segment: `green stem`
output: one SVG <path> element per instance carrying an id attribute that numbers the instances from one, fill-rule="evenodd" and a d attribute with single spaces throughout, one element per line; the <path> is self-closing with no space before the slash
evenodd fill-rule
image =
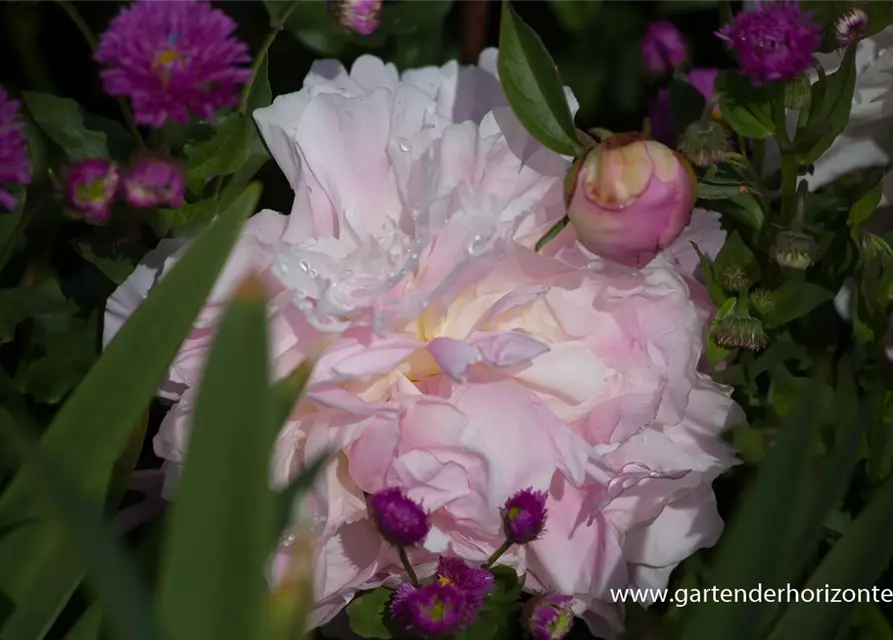
<path id="1" fill-rule="evenodd" d="M 553 239 L 566 227 L 569 222 L 568 216 L 564 216 L 562 219 L 555 223 L 535 245 L 535 251 L 538 252 L 549 242 Z"/>
<path id="2" fill-rule="evenodd" d="M 782 166 L 781 171 L 781 216 L 783 221 L 788 222 L 793 216 L 796 203 L 796 197 L 798 166 L 798 161 L 787 132 L 786 113 L 783 97 L 779 97 L 773 104 L 773 113 L 777 139 L 779 143 Z"/>
<path id="3" fill-rule="evenodd" d="M 74 5 L 70 0 L 56 0 L 57 4 L 63 9 L 81 33 L 92 51 L 95 51 L 98 45 L 98 41 L 95 35 L 80 14 Z M 136 123 L 129 106 L 123 99 L 118 99 L 117 101 L 129 129 L 140 147 L 145 148 L 145 143 Z"/>
<path id="4" fill-rule="evenodd" d="M 418 587 L 419 583 L 417 576 L 408 558 L 405 548 L 401 546 L 398 549 L 399 556 L 405 570 L 413 586 Z"/>
<path id="5" fill-rule="evenodd" d="M 488 559 L 484 567 L 488 569 L 493 566 L 506 551 L 511 547 L 513 543 L 509 540 L 505 540 L 502 544 Z"/>
<path id="6" fill-rule="evenodd" d="M 823 104 L 827 86 L 826 75 L 823 65 L 813 58 L 813 66 L 817 73 L 818 78 L 815 87 L 816 92 L 810 103 L 810 120 L 817 114 L 813 110 L 819 110 Z"/>
<path id="7" fill-rule="evenodd" d="M 282 31 L 288 19 L 301 0 L 293 0 L 290 4 L 278 17 L 274 19 L 272 28 L 262 45 L 256 56 L 252 69 L 252 76 L 250 82 L 246 84 L 243 90 L 239 107 L 239 111 L 243 113 L 247 111 L 250 94 L 260 69 L 264 62 L 272 45 L 281 30 Z"/>

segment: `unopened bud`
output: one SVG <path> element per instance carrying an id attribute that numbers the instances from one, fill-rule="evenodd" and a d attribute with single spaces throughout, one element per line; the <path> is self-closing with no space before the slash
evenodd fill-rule
<path id="1" fill-rule="evenodd" d="M 692 123 L 687 127 L 679 143 L 679 151 L 696 166 L 705 167 L 711 164 L 717 164 L 721 163 L 728 148 L 729 137 L 725 128 L 718 122 L 712 119 L 705 121 L 699 120 Z"/>
<path id="2" fill-rule="evenodd" d="M 739 265 L 731 265 L 722 270 L 721 277 L 722 283 L 725 290 L 735 292 L 746 291 L 752 283 L 750 278 L 745 268 Z"/>
<path id="3" fill-rule="evenodd" d="M 89 158 L 80 161 L 70 168 L 66 180 L 66 198 L 68 207 L 75 213 L 81 215 L 88 224 L 102 224 L 108 221 L 112 214 L 112 205 L 119 192 L 121 179 L 119 167 L 109 160 Z"/>
<path id="4" fill-rule="evenodd" d="M 587 154 L 577 175 L 567 212 L 569 220 L 581 244 L 594 253 L 629 266 L 640 267 L 650 262 L 655 255 L 675 240 L 690 221 L 695 199 L 696 179 L 688 162 L 663 144 L 634 133 L 615 135 Z"/>
<path id="5" fill-rule="evenodd" d="M 808 235 L 799 231 L 788 230 L 778 234 L 773 249 L 773 256 L 776 262 L 780 266 L 800 270 L 804 270 L 813 264 L 816 251 L 816 242 Z"/>
<path id="6" fill-rule="evenodd" d="M 765 318 L 771 315 L 775 304 L 775 297 L 773 293 L 764 289 L 757 289 L 750 294 L 750 303 L 753 308 L 760 316 Z"/>
<path id="7" fill-rule="evenodd" d="M 650 24 L 642 40 L 641 45 L 642 58 L 646 68 L 653 73 L 663 73 L 668 70 L 680 68 L 687 62 L 688 56 L 687 46 L 684 38 L 680 32 L 670 21 L 660 20 Z"/>
<path id="8" fill-rule="evenodd" d="M 784 84 L 784 101 L 786 109 L 801 110 L 808 108 L 811 103 L 811 83 L 807 75 L 802 74 Z"/>
<path id="9" fill-rule="evenodd" d="M 861 39 L 866 31 L 869 21 L 868 16 L 865 11 L 857 8 L 852 8 L 839 17 L 835 25 L 835 31 L 838 43 L 843 46 L 847 46 Z"/>
<path id="10" fill-rule="evenodd" d="M 736 309 L 718 320 L 711 329 L 711 334 L 717 345 L 726 348 L 744 348 L 756 351 L 764 348 L 769 343 L 761 322 L 746 311 L 740 311 Z"/>

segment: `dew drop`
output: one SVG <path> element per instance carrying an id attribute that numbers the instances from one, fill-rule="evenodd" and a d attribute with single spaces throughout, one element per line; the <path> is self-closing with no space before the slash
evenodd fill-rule
<path id="1" fill-rule="evenodd" d="M 317 278 L 319 275 L 318 271 L 314 269 L 309 269 L 308 274 L 311 278 Z"/>
<path id="2" fill-rule="evenodd" d="M 307 272 L 310 270 L 309 265 L 307 262 L 303 260 L 299 262 L 299 266 L 302 271 Z"/>
<path id="3" fill-rule="evenodd" d="M 400 137 L 395 140 L 400 150 L 404 152 L 410 152 L 412 149 L 412 143 L 408 140 L 404 138 Z"/>

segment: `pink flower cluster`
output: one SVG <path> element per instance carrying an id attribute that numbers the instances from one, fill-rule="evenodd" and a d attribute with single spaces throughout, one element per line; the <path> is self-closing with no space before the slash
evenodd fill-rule
<path id="1" fill-rule="evenodd" d="M 678 240 L 638 270 L 597 256 L 577 243 L 569 226 L 539 254 L 532 246 L 564 213 L 562 182 L 571 162 L 536 144 L 512 114 L 496 77 L 496 50 L 486 50 L 477 67 L 430 67 L 403 72 L 371 56 L 360 56 L 349 73 L 336 61 L 317 62 L 299 90 L 254 113 L 265 142 L 296 193 L 290 217 L 266 209 L 252 217 L 158 393 L 174 402 L 154 443 L 157 454 L 166 459 L 171 496 L 186 452 L 191 414 L 215 324 L 234 289 L 249 272 L 260 272 L 271 298 L 271 354 L 278 377 L 327 344 L 303 400 L 294 408 L 274 447 L 271 480 L 280 486 L 324 450 L 337 454 L 308 501 L 315 539 L 315 626 L 330 620 L 361 590 L 400 583 L 405 575 L 396 549 L 383 541 L 365 496 L 394 486 L 425 509 L 431 526 L 422 544 L 407 550 L 409 561 L 422 580 L 435 574 L 442 555 L 482 563 L 505 541 L 504 502 L 522 486 L 548 495 L 548 527 L 531 543 L 510 548 L 500 562 L 527 574 L 526 590 L 563 594 L 593 629 L 609 638 L 622 628 L 622 610 L 607 597 L 611 588 L 664 586 L 672 569 L 695 550 L 714 544 L 722 528 L 710 482 L 736 462 L 718 434 L 740 417 L 729 391 L 698 371 L 707 317 L 692 239 L 708 254 L 717 250 L 724 237 L 715 216 L 699 211 Z M 186 248 L 186 240 L 164 241 L 108 301 L 105 332 L 107 341 Z M 542 613 L 544 625 L 558 622 Z"/>

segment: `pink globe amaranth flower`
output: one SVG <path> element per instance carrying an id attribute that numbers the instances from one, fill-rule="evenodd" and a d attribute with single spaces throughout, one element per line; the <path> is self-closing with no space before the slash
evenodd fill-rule
<path id="1" fill-rule="evenodd" d="M 727 49 L 736 53 L 739 67 L 743 75 L 749 77 L 754 85 L 758 86 L 767 82 L 788 81 L 809 70 L 813 63 L 813 55 L 822 43 L 821 25 L 813 19 L 811 13 L 801 11 L 798 2 L 779 0 L 760 2 L 755 11 L 738 13 L 733 22 L 724 26 L 716 33 L 725 43 Z"/>
<path id="2" fill-rule="evenodd" d="M 589 153 L 582 162 L 567 213 L 579 240 L 590 251 L 626 265 L 640 267 L 648 263 L 661 251 L 672 243 L 689 223 L 695 202 L 696 179 L 687 162 L 672 150 L 657 141 L 644 139 L 637 134 L 620 134 L 609 139 Z"/>
<path id="3" fill-rule="evenodd" d="M 345 28 L 362 35 L 371 35 L 380 27 L 380 16 L 383 0 L 326 0 L 329 10 L 338 22 Z"/>
<path id="4" fill-rule="evenodd" d="M 549 594 L 536 597 L 530 600 L 525 608 L 525 624 L 533 640 L 560 640 L 566 637 L 573 627 L 574 615 L 572 608 L 573 597 L 557 594 Z"/>
<path id="5" fill-rule="evenodd" d="M 394 546 L 410 546 L 422 542 L 431 528 L 423 508 L 405 496 L 401 488 L 391 487 L 375 493 L 369 500 L 370 509 L 379 531 L 385 540 Z"/>
<path id="6" fill-rule="evenodd" d="M 647 29 L 641 43 L 641 51 L 645 67 L 650 71 L 656 73 L 663 73 L 669 70 L 679 68 L 687 62 L 688 56 L 687 45 L 681 33 L 672 23 L 666 20 L 659 20 L 651 23 Z"/>
<path id="7" fill-rule="evenodd" d="M 526 544 L 538 538 L 544 529 L 546 521 L 547 511 L 545 506 L 548 496 L 547 492 L 535 491 L 529 488 L 517 493 L 508 499 L 502 509 L 505 533 L 507 540 L 517 544 Z"/>
<path id="8" fill-rule="evenodd" d="M 124 179 L 124 192 L 128 203 L 135 208 L 148 208 L 166 206 L 173 208 L 179 208 L 184 202 L 186 190 L 186 181 L 183 172 L 175 162 L 169 160 L 152 158 L 146 158 L 137 162 Z"/>
<path id="9" fill-rule="evenodd" d="M 460 589 L 453 585 L 437 582 L 423 586 L 415 591 L 406 598 L 404 605 L 410 628 L 422 637 L 443 637 L 452 635 L 463 628 L 463 616 L 465 605 L 463 594 Z"/>
<path id="10" fill-rule="evenodd" d="M 462 592 L 465 599 L 465 606 L 462 614 L 463 624 L 470 624 L 476 620 L 488 593 L 495 587 L 494 576 L 489 570 L 479 567 L 473 567 L 460 558 L 442 556 L 439 560 L 435 576 L 435 580 L 441 584 L 454 585 Z"/>
<path id="11" fill-rule="evenodd" d="M 432 527 L 422 544 L 408 551 L 409 560 L 423 583 L 436 575 L 438 558 L 445 556 L 481 564 L 505 541 L 500 507 L 521 487 L 548 492 L 549 520 L 541 537 L 527 545 L 513 545 L 499 562 L 526 575 L 525 590 L 566 593 L 593 632 L 609 638 L 622 627 L 621 607 L 610 600 L 610 588 L 663 588 L 673 567 L 697 549 L 714 544 L 722 528 L 709 483 L 736 461 L 719 432 L 742 419 L 729 391 L 698 371 L 707 318 L 695 299 L 697 254 L 683 237 L 694 238 L 709 256 L 723 239 L 716 216 L 699 212 L 680 240 L 639 270 L 591 255 L 578 244 L 570 227 L 538 254 L 532 246 L 564 213 L 563 181 L 571 162 L 538 145 L 515 118 L 498 84 L 495 50 L 486 50 L 478 67 L 460 67 L 455 63 L 403 72 L 373 57 L 360 56 L 349 73 L 336 61 L 317 62 L 299 90 L 254 113 L 262 136 L 296 194 L 289 216 L 266 210 L 252 216 L 158 393 L 174 401 L 154 441 L 167 473 L 166 495 L 172 498 L 187 449 L 193 408 L 216 322 L 245 273 L 260 273 L 271 298 L 270 353 L 277 379 L 328 342 L 301 402 L 293 409 L 274 446 L 270 482 L 280 487 L 323 451 L 334 452 L 331 465 L 306 500 L 316 539 L 313 627 L 328 621 L 360 591 L 401 582 L 405 573 L 396 551 L 379 534 L 365 496 L 395 486 L 427 510 Z M 164 240 L 108 301 L 105 329 L 106 341 L 178 259 L 189 242 Z"/>
<path id="12" fill-rule="evenodd" d="M 10 100 L 6 91 L 0 86 L 0 205 L 9 210 L 15 209 L 17 203 L 14 195 L 2 187 L 6 186 L 30 184 L 31 179 L 27 149 L 27 143 L 23 131 L 24 124 L 19 116 L 21 104 L 18 100 Z"/>
<path id="13" fill-rule="evenodd" d="M 651 125 L 651 136 L 656 140 L 672 148 L 676 147 L 678 136 L 682 133 L 676 131 L 671 115 L 670 102 L 670 88 L 663 88 L 649 107 L 649 118 Z M 687 74 L 687 79 L 696 90 L 707 100 L 712 100 L 714 93 L 714 87 L 720 70 L 712 68 L 693 68 Z M 717 119 L 721 119 L 719 106 L 715 105 L 712 112 L 712 116 Z"/>
<path id="14" fill-rule="evenodd" d="M 251 70 L 238 65 L 250 62 L 247 46 L 232 35 L 238 25 L 223 12 L 214 8 L 205 0 L 140 0 L 124 8 L 101 37 L 94 59 L 105 67 L 100 73 L 107 92 L 112 96 L 130 98 L 137 123 L 160 128 L 168 119 L 185 123 L 192 114 L 211 120 L 218 108 L 238 105 L 241 87 L 251 79 Z"/>
<path id="15" fill-rule="evenodd" d="M 120 171 L 116 163 L 103 159 L 86 159 L 78 162 L 69 168 L 65 187 L 67 204 L 72 211 L 83 216 L 84 220 L 91 224 L 103 224 L 111 217 L 112 206 L 118 194 L 121 181 Z"/>

